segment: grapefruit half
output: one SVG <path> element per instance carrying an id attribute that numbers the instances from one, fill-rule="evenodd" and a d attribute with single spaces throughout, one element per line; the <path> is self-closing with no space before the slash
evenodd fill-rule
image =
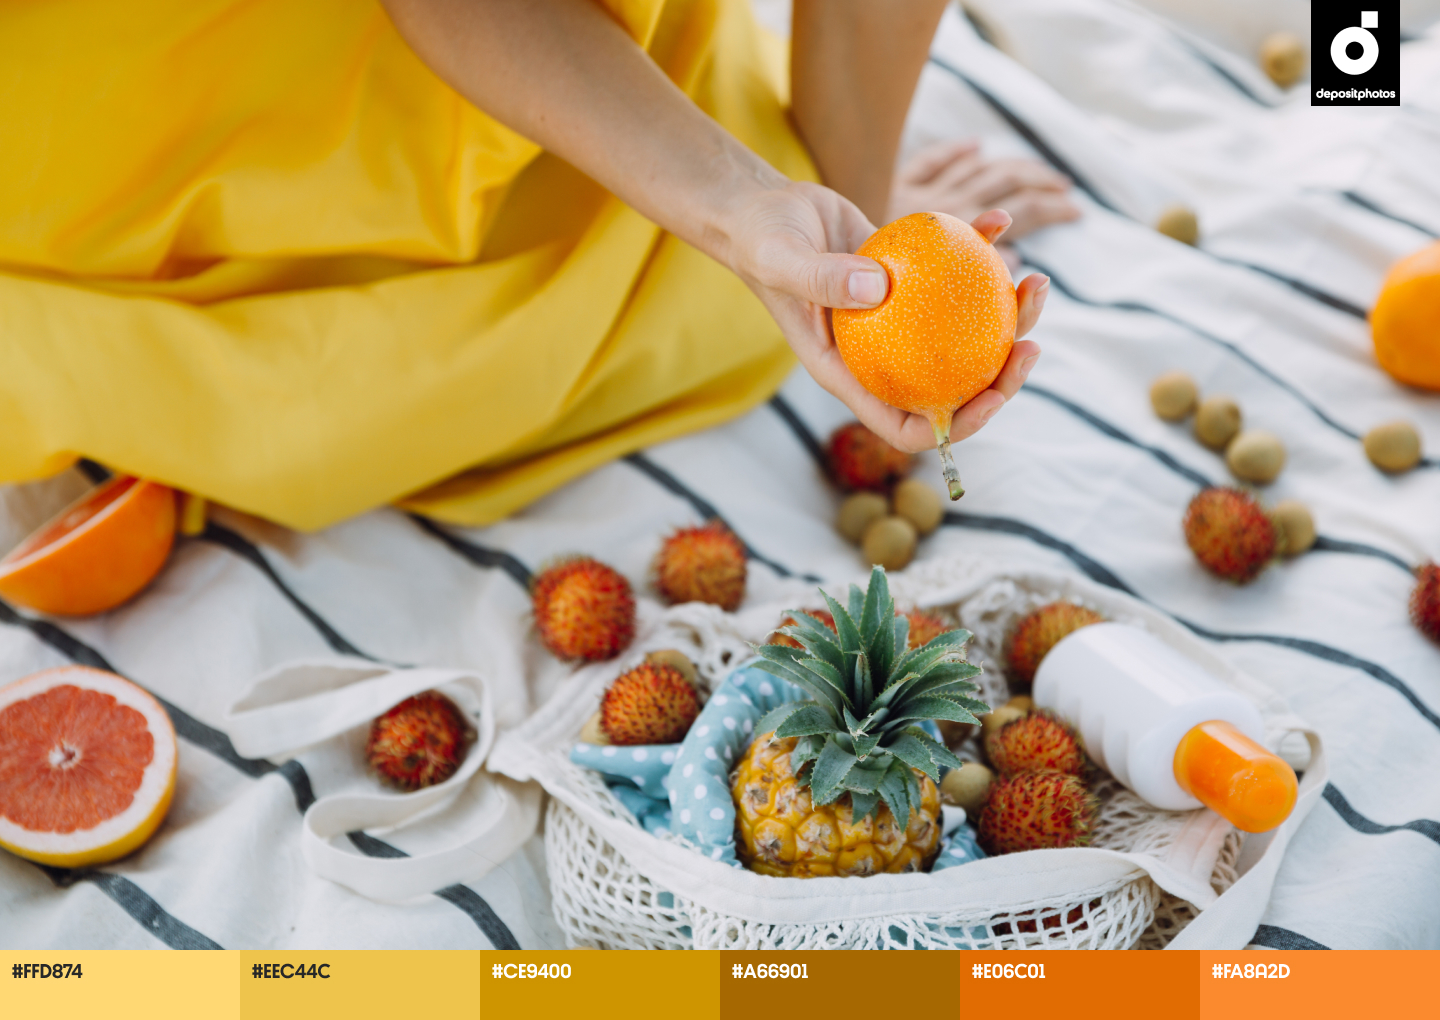
<path id="1" fill-rule="evenodd" d="M 114 673 L 72 666 L 46 670 L 0 688 L 0 847 L 38 863 L 71 868 L 102 864 L 127 855 L 146 841 L 164 819 L 174 794 L 178 757 L 175 733 L 167 713 L 150 694 Z"/>
<path id="2" fill-rule="evenodd" d="M 129 477 L 116 477 L 91 490 L 0 559 L 0 597 L 34 610 L 59 615 L 87 615 L 113 609 L 139 592 L 162 568 L 175 539 L 176 511 L 174 491 L 157 483 Z"/>

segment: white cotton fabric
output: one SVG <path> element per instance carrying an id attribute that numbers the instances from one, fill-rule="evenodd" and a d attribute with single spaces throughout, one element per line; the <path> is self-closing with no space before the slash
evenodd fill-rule
<path id="1" fill-rule="evenodd" d="M 1410 566 L 1440 554 L 1440 471 L 1430 467 L 1392 478 L 1370 467 L 1357 441 L 1321 421 L 1316 408 L 1353 433 L 1404 417 L 1440 452 L 1440 405 L 1434 395 L 1398 386 L 1374 365 L 1366 323 L 1243 264 L 1267 268 L 1365 310 L 1389 266 L 1440 230 L 1440 48 L 1433 3 L 1403 3 L 1402 107 L 1311 109 L 1304 84 L 1282 94 L 1253 71 L 1255 41 L 1279 27 L 1309 36 L 1292 2 L 997 0 L 974 7 L 1009 52 L 989 47 L 957 13 L 947 14 L 933 52 L 1017 116 L 1113 208 L 1078 194 L 1084 218 L 1021 241 L 1026 273 L 1041 265 L 1057 279 L 1035 337 L 1045 350 L 1025 390 L 977 436 L 956 448 L 966 491 L 958 522 L 921 541 L 918 569 L 957 557 L 1079 578 L 1082 565 L 1102 568 L 1152 606 L 1224 639 L 1200 638 L 1214 655 L 1273 692 L 1322 739 L 1330 779 L 1281 852 L 1253 838 L 1217 864 L 1211 881 L 1244 911 L 1200 910 L 1171 895 L 1140 905 L 1157 919 L 1139 943 L 1177 945 L 1312 944 L 1338 948 L 1440 948 L 1440 654 L 1407 620 L 1408 572 L 1378 556 L 1316 550 L 1239 588 L 1207 576 L 1184 546 L 1178 522 L 1198 483 L 1172 465 L 1223 482 L 1224 461 L 1151 413 L 1145 391 L 1153 377 L 1176 367 L 1241 403 L 1248 423 L 1277 433 L 1288 447 L 1288 466 L 1263 497 L 1307 502 L 1323 536 L 1384 551 Z M 179 923 L 226 948 L 487 948 L 508 936 L 527 949 L 566 944 L 552 913 L 543 837 L 537 835 L 467 888 L 494 913 L 505 933 L 442 897 L 383 904 L 317 875 L 305 859 L 296 791 L 280 772 L 255 776 L 182 737 L 176 802 L 166 823 L 143 851 L 102 870 L 124 878 Z M 498 745 L 578 674 L 539 648 L 523 587 L 502 568 L 473 565 L 397 511 L 381 510 L 307 537 L 221 511 L 216 519 L 252 541 L 290 590 L 352 644 L 387 663 L 481 672 L 492 678 Z M 285 663 L 332 653 L 318 631 L 253 563 L 214 543 L 186 540 L 141 599 L 97 619 L 54 622 L 105 656 L 117 669 L 215 730 L 256 677 Z M 830 526 L 840 499 L 775 407 L 761 407 L 737 422 L 649 450 L 644 455 L 713 505 L 754 549 L 786 567 L 833 582 L 864 581 L 861 558 Z M 592 552 L 622 571 L 642 595 L 641 624 L 660 616 L 647 568 L 666 531 L 698 521 L 697 508 L 624 460 L 599 469 L 506 521 L 462 536 L 535 568 L 559 553 Z M 0 945 L 9 948 L 146 948 L 168 944 L 93 880 L 60 885 L 39 868 L 0 853 Z M 935 63 L 924 71 L 903 144 L 976 136 L 991 155 L 1034 154 L 1030 144 L 969 85 Z M 48 482 L 0 489 L 0 540 L 11 545 L 84 487 L 74 471 Z M 354 779 L 356 735 L 295 753 L 318 798 L 344 791 Z M 71 660 L 28 629 L 0 623 L 0 683 Z M 788 406 L 821 438 L 850 415 L 799 372 L 782 391 Z M 444 813 L 379 837 L 413 856 L 455 845 Z M 1178 200 L 1198 211 L 1202 246 L 1188 249 L 1149 228 L 1160 208 Z M 767 566 L 752 561 L 746 608 L 772 607 L 794 588 Z M 545 834 L 578 831 L 552 799 Z M 1194 54 L 1208 54 L 1259 98 L 1248 97 Z M 713 916 L 697 905 L 693 932 L 720 938 Z M 930 454 L 917 470 L 939 488 L 939 461 Z"/>

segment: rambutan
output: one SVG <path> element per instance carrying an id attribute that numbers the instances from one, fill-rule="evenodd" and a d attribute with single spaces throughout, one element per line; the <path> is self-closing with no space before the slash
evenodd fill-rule
<path id="1" fill-rule="evenodd" d="M 366 746 L 366 757 L 370 768 L 389 784 L 407 791 L 414 791 L 440 783 L 452 777 L 463 761 L 473 732 L 463 714 L 450 699 L 434 691 L 426 691 L 404 700 L 373 721 Z"/>
<path id="2" fill-rule="evenodd" d="M 777 629 L 767 639 L 765 643 L 783 645 L 788 647 L 799 648 L 803 647 L 799 642 Z M 817 609 L 815 610 L 804 610 L 805 614 L 814 618 L 833 631 L 836 629 L 833 614 L 827 610 Z M 782 628 L 795 625 L 796 621 L 793 616 L 785 616 L 778 627 Z"/>
<path id="3" fill-rule="evenodd" d="M 700 710 L 700 701 L 696 689 L 676 667 L 660 662 L 647 662 L 618 677 L 606 691 L 601 702 L 600 725 L 610 742 L 619 745 L 665 744 L 678 742 L 685 736 Z"/>
<path id="4" fill-rule="evenodd" d="M 990 761 L 1000 773 L 1008 775 L 1031 771 L 1051 770 L 1082 777 L 1086 767 L 1085 753 L 1073 731 L 1061 721 L 1046 713 L 1031 713 L 1009 722 L 986 734 L 985 746 Z"/>
<path id="5" fill-rule="evenodd" d="M 1201 564 L 1220 577 L 1238 583 L 1251 581 L 1277 555 L 1277 535 L 1272 521 L 1258 502 L 1248 494 L 1232 488 L 1212 487 L 1203 490 L 1191 501 L 1184 517 L 1183 526 L 1187 542 Z"/>
<path id="6" fill-rule="evenodd" d="M 833 479 L 837 485 L 846 490 L 858 489 L 885 492 L 910 472 L 914 457 L 891 446 L 859 422 L 852 422 L 837 429 L 831 434 L 827 448 L 827 455 Z"/>
<path id="7" fill-rule="evenodd" d="M 1409 604 L 1410 615 L 1413 623 L 1419 630 L 1433 641 L 1440 642 L 1440 567 L 1433 563 L 1427 563 L 1416 569 L 1417 583 L 1412 592 Z"/>
<path id="8" fill-rule="evenodd" d="M 978 821 L 979 843 L 991 855 L 1047 848 L 1063 848 L 1087 845 L 1092 838 L 1098 815 L 1098 803 L 1079 777 L 1055 771 L 1021 772 L 994 783 Z"/>
<path id="9" fill-rule="evenodd" d="M 552 653 L 563 659 L 602 660 L 612 658 L 628 647 L 634 637 L 636 606 L 629 582 L 614 569 L 592 558 L 578 557 L 555 562 L 535 578 L 531 587 L 534 617 L 541 640 Z"/>
<path id="10" fill-rule="evenodd" d="M 1067 601 L 1057 601 L 1040 607 L 1021 619 L 1011 636 L 1008 650 L 1009 668 L 1008 673 L 1013 685 L 1022 689 L 1028 688 L 1033 682 L 1035 672 L 1043 659 L 1060 640 L 1082 627 L 1105 621 L 1104 617 L 1090 609 Z"/>
<path id="11" fill-rule="evenodd" d="M 716 605 L 729 612 L 738 608 L 745 594 L 747 563 L 745 547 L 735 535 L 719 521 L 712 521 L 703 526 L 679 529 L 664 541 L 654 565 L 655 586 L 663 597 L 672 604 L 698 601 Z"/>
<path id="12" fill-rule="evenodd" d="M 900 615 L 906 616 L 910 624 L 908 640 L 908 648 L 913 649 L 923 646 L 941 634 L 956 629 L 956 626 L 935 615 L 926 613 L 918 609 L 913 609 Z"/>

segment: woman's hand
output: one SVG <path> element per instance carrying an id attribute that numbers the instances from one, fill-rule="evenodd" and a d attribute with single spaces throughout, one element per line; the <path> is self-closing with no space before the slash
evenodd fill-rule
<path id="1" fill-rule="evenodd" d="M 830 189 L 807 183 L 794 183 L 757 193 L 736 216 L 728 245 L 728 263 L 764 302 L 804 366 L 822 387 L 846 404 L 865 425 L 896 448 L 912 452 L 935 448 L 934 432 L 926 418 L 891 407 L 864 389 L 845 365 L 833 339 L 829 308 L 870 308 L 883 301 L 889 282 L 884 270 L 876 261 L 851 254 L 875 230 L 857 207 Z M 1048 292 L 1049 278 L 1033 273 L 1018 286 L 1017 342 L 993 385 L 960 408 L 953 420 L 950 438 L 954 443 L 973 435 L 1016 393 L 1037 360 L 1041 349 L 1032 341 L 1020 340 L 1036 323 Z M 992 210 L 976 217 L 971 224 L 992 243 L 1009 227 L 1012 218 L 1002 210 Z"/>
<path id="2" fill-rule="evenodd" d="M 968 221 L 990 209 L 1001 208 L 1011 216 L 1010 238 L 1015 240 L 1047 225 L 1075 220 L 1081 213 L 1066 195 L 1072 183 L 1061 174 L 1035 160 L 1021 159 L 985 160 L 980 154 L 978 144 L 972 141 L 946 141 L 922 149 L 901 166 L 893 183 L 888 214 L 890 220 L 921 211 L 942 211 Z"/>

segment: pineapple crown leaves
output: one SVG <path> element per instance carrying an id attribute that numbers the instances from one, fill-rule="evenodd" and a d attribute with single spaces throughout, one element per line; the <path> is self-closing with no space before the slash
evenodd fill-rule
<path id="1" fill-rule="evenodd" d="M 964 647 L 972 635 L 963 629 L 945 632 L 919 648 L 908 649 L 909 619 L 897 615 L 884 569 L 876 566 L 865 591 L 851 585 L 846 607 L 822 592 L 836 625 L 834 631 L 806 613 L 792 610 L 793 624 L 780 630 L 803 646 L 765 645 L 758 648 L 761 669 L 802 689 L 810 699 L 782 704 L 761 719 L 756 732 L 798 738 L 791 762 L 800 783 L 809 785 L 814 803 L 829 804 L 848 792 L 852 799 L 852 819 L 875 814 L 882 800 L 902 826 L 920 805 L 920 789 L 912 768 L 938 782 L 940 767 L 960 767 L 960 760 L 915 724 L 928 718 L 973 724 L 990 707 L 974 697 L 979 688 L 971 680 L 982 671 L 964 659 Z"/>

